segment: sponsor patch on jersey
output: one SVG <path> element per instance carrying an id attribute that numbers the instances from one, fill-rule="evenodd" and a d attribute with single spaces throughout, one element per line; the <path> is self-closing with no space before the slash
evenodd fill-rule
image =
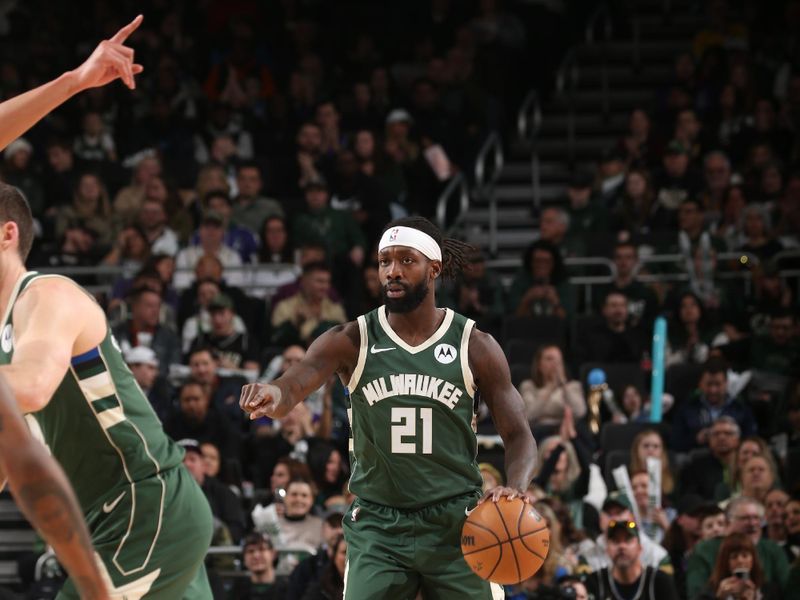
<path id="1" fill-rule="evenodd" d="M 4 328 L 0 337 L 0 347 L 2 347 L 3 352 L 8 353 L 12 351 L 14 343 L 13 334 L 13 327 L 11 323 L 8 323 Z"/>
<path id="2" fill-rule="evenodd" d="M 457 357 L 457 351 L 455 347 L 449 344 L 443 344 L 438 344 L 434 349 L 434 356 L 437 361 L 443 364 L 451 364 Z"/>

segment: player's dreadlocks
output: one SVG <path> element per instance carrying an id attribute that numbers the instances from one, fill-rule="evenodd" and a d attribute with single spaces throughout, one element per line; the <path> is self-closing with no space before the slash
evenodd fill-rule
<path id="1" fill-rule="evenodd" d="M 432 237 L 442 249 L 442 275 L 453 280 L 461 272 L 471 253 L 475 252 L 475 248 L 465 242 L 451 238 L 444 237 L 440 229 L 434 224 L 424 217 L 411 216 L 394 220 L 384 228 L 384 232 L 392 227 L 403 226 L 416 229 Z"/>

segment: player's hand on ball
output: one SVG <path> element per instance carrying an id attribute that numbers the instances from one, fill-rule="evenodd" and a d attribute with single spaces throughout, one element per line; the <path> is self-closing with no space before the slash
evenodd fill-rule
<path id="1" fill-rule="evenodd" d="M 494 502 L 498 502 L 501 498 L 505 497 L 510 500 L 516 498 L 521 498 L 527 503 L 534 504 L 536 500 L 535 496 L 531 492 L 522 490 L 515 488 L 503 486 L 496 486 L 486 491 L 478 502 L 479 504 L 491 499 Z"/>
<path id="2" fill-rule="evenodd" d="M 257 419 L 263 416 L 277 417 L 276 411 L 280 400 L 281 393 L 279 388 L 270 384 L 266 384 L 254 383 L 243 386 L 240 397 L 240 406 L 242 410 L 249 414 L 251 420 Z"/>

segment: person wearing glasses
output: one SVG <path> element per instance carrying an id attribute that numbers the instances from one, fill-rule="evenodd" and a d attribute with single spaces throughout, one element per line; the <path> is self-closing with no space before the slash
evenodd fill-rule
<path id="1" fill-rule="evenodd" d="M 638 600 L 677 600 L 678 596 L 671 576 L 664 572 L 651 566 L 645 566 L 641 560 L 642 547 L 639 527 L 635 522 L 627 519 L 609 521 L 606 535 L 607 541 L 606 549 L 611 565 L 591 574 L 586 582 L 587 589 L 596 600 L 625 600 L 634 598 Z"/>
<path id="2" fill-rule="evenodd" d="M 726 512 L 727 525 L 726 534 L 738 533 L 748 536 L 755 547 L 759 562 L 763 570 L 765 583 L 783 588 L 787 581 L 789 573 L 789 563 L 782 548 L 774 542 L 762 537 L 762 526 L 764 522 L 764 507 L 759 501 L 745 496 L 740 496 L 729 503 Z M 724 538 L 718 537 L 698 543 L 688 561 L 687 570 L 687 588 L 688 598 L 694 598 L 703 591 L 712 574 Z"/>

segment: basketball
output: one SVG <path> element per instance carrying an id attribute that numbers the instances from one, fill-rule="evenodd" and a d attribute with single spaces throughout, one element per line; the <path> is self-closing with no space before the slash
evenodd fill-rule
<path id="1" fill-rule="evenodd" d="M 516 584 L 533 576 L 541 567 L 547 555 L 550 535 L 546 522 L 531 505 L 518 498 L 510 500 L 504 497 L 496 503 L 488 500 L 477 506 L 469 515 L 462 529 L 461 544 L 463 555 L 470 568 L 481 578 L 500 584 Z"/>

